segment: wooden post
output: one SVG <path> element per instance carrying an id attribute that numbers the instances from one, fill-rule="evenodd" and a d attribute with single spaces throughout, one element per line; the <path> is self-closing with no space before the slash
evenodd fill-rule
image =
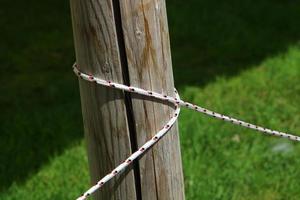
<path id="1" fill-rule="evenodd" d="M 174 87 L 166 12 L 165 0 L 70 0 L 77 62 L 82 71 L 104 79 L 135 86 L 174 96 Z M 85 135 L 87 142 L 92 184 L 105 175 L 158 131 L 167 121 L 170 117 L 173 109 L 168 105 L 138 95 L 128 94 L 81 80 L 79 79 Z M 96 193 L 96 200 L 120 199 L 125 200 L 180 200 L 184 199 L 184 189 L 177 123 L 171 130 L 152 150 L 148 152 L 125 173 L 120 175 L 109 183 L 100 191 Z"/>

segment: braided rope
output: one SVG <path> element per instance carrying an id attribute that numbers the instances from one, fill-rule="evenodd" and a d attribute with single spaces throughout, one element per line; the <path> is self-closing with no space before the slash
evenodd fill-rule
<path id="1" fill-rule="evenodd" d="M 215 112 L 191 103 L 181 100 L 176 90 L 175 91 L 175 97 L 173 97 L 144 89 L 131 86 L 128 86 L 110 81 L 107 81 L 84 73 L 80 71 L 76 62 L 73 66 L 73 70 L 77 76 L 87 81 L 94 82 L 100 85 L 106 86 L 112 88 L 118 89 L 124 91 L 138 94 L 143 96 L 147 96 L 169 102 L 175 105 L 175 109 L 173 117 L 169 120 L 163 128 L 148 141 L 137 151 L 130 156 L 122 163 L 118 166 L 110 173 L 109 173 L 83 194 L 76 200 L 84 200 L 111 179 L 124 170 L 136 159 L 149 149 L 161 139 L 170 129 L 176 121 L 179 115 L 180 109 L 181 106 L 204 114 L 233 124 L 241 126 L 258 131 L 264 134 L 272 135 L 281 137 L 286 138 L 290 140 L 296 141 L 300 141 L 300 137 L 298 136 L 270 129 L 259 126 L 240 120 L 221 114 Z"/>

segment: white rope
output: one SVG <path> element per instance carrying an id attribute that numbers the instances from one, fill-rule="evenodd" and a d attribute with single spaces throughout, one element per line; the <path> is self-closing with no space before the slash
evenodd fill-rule
<path id="1" fill-rule="evenodd" d="M 77 76 L 87 81 L 94 82 L 101 85 L 117 89 L 128 92 L 139 94 L 143 96 L 147 96 L 169 102 L 175 105 L 175 111 L 173 116 L 159 132 L 152 138 L 142 146 L 139 150 L 135 152 L 130 156 L 125 161 L 115 168 L 112 172 L 108 174 L 100 180 L 97 184 L 92 187 L 76 200 L 84 200 L 111 179 L 125 169 L 136 159 L 149 149 L 165 135 L 176 121 L 178 117 L 180 110 L 181 106 L 204 114 L 237 125 L 241 126 L 258 131 L 262 133 L 281 137 L 286 138 L 290 140 L 296 141 L 300 141 L 300 137 L 295 135 L 290 134 L 269 129 L 246 122 L 221 114 L 211 111 L 207 109 L 191 103 L 181 100 L 176 90 L 175 91 L 175 97 L 173 97 L 166 95 L 132 86 L 128 86 L 110 81 L 104 80 L 84 73 L 80 71 L 76 62 L 73 66 L 73 70 Z"/>

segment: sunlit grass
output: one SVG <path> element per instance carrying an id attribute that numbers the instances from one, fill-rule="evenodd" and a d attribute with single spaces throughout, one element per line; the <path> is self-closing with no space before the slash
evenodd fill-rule
<path id="1" fill-rule="evenodd" d="M 228 124 L 198 114 L 193 112 L 184 110 L 180 118 L 181 141 L 183 156 L 187 199 L 300 199 L 300 193 L 298 182 L 300 175 L 298 168 L 300 161 L 299 157 L 300 151 L 299 144 L 282 139 L 265 136 L 254 131 Z M 239 76 L 231 79 L 220 78 L 214 83 L 202 89 L 195 87 L 187 87 L 182 91 L 185 98 L 214 110 L 264 126 L 294 133 L 300 133 L 299 119 L 300 115 L 300 48 L 292 48 L 287 54 L 267 60 L 257 67 L 243 73 Z"/>
<path id="2" fill-rule="evenodd" d="M 65 151 L 62 155 L 56 157 L 50 158 L 50 163 L 37 173 L 31 177 L 23 184 L 14 184 L 6 191 L 0 194 L 0 200 L 18 200 L 22 199 L 26 200 L 41 199 L 57 200 L 70 199 L 74 199 L 78 197 L 87 187 L 89 183 L 89 176 L 87 168 L 88 167 L 87 162 L 86 152 L 83 143 L 81 142 Z"/>

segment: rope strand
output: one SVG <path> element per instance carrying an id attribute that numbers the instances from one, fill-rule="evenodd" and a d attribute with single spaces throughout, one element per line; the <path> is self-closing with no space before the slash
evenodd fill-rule
<path id="1" fill-rule="evenodd" d="M 176 90 L 175 91 L 175 97 L 173 97 L 155 92 L 146 90 L 138 87 L 128 86 L 110 81 L 104 80 L 84 73 L 80 71 L 76 62 L 73 66 L 73 70 L 77 76 L 87 81 L 94 82 L 101 85 L 117 89 L 128 92 L 139 94 L 143 96 L 153 97 L 154 98 L 169 102 L 175 105 L 175 109 L 173 117 L 169 120 L 165 126 L 152 138 L 143 145 L 139 150 L 135 152 L 130 156 L 124 162 L 118 166 L 110 173 L 100 180 L 97 184 L 92 187 L 76 200 L 84 200 L 90 195 L 98 189 L 102 187 L 103 185 L 129 166 L 132 162 L 153 146 L 156 143 L 167 133 L 176 121 L 178 117 L 180 111 L 180 107 L 184 107 L 224 121 L 258 131 L 262 133 L 281 137 L 286 138 L 290 140 L 296 141 L 300 141 L 300 137 L 298 136 L 262 127 L 237 119 L 221 114 L 215 112 L 191 103 L 181 100 Z"/>

